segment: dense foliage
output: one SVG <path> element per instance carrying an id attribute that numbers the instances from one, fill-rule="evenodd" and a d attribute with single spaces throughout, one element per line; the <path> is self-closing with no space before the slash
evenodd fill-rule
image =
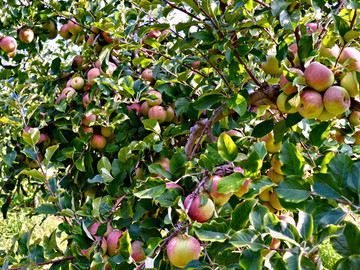
<path id="1" fill-rule="evenodd" d="M 161 0 L 98 0 L 90 1 L 0 0 L 0 127 L 0 204 L 4 218 L 14 205 L 13 197 L 26 193 L 25 187 L 31 186 L 41 202 L 28 215 L 56 215 L 63 221 L 54 232 L 40 241 L 30 242 L 32 230 L 15 236 L 10 250 L 0 250 L 0 265 L 5 269 L 27 269 L 34 266 L 51 265 L 51 269 L 174 269 L 178 267 L 188 269 L 321 269 L 322 265 L 318 255 L 318 246 L 329 238 L 333 247 L 341 256 L 334 269 L 360 269 L 359 231 L 354 214 L 360 211 L 360 130 L 359 75 L 360 69 L 358 1 L 265 1 Z M 58 247 L 59 235 L 66 236 L 67 248 L 65 252 Z"/>

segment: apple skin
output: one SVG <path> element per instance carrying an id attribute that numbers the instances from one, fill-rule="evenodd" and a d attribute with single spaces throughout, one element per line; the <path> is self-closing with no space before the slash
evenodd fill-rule
<path id="1" fill-rule="evenodd" d="M 117 255 L 121 254 L 120 253 L 120 251 L 116 250 L 119 248 L 120 244 L 119 245 L 119 240 L 121 237 L 123 232 L 119 230 L 114 230 L 108 235 L 107 240 L 107 251 L 110 256 Z"/>
<path id="2" fill-rule="evenodd" d="M 17 50 L 15 50 L 13 51 L 9 53 L 8 52 L 8 57 L 11 58 L 15 57 L 17 53 Z"/>
<path id="3" fill-rule="evenodd" d="M 140 262 L 144 260 L 145 260 L 146 257 L 144 252 L 142 248 L 142 246 L 145 244 L 141 241 L 137 240 L 131 243 L 131 247 L 132 251 L 131 256 L 134 260 L 136 262 Z"/>
<path id="4" fill-rule="evenodd" d="M 88 71 L 87 76 L 88 84 L 92 85 L 95 84 L 95 81 L 93 81 L 94 78 L 100 76 L 101 74 L 101 72 L 99 68 L 93 68 Z"/>
<path id="5" fill-rule="evenodd" d="M 163 169 L 170 171 L 170 159 L 161 157 L 156 161 L 153 163 L 158 164 L 160 164 Z"/>
<path id="6" fill-rule="evenodd" d="M 360 126 L 360 111 L 354 111 L 350 114 L 349 118 L 349 122 L 352 124 L 350 125 L 356 126 Z"/>
<path id="7" fill-rule="evenodd" d="M 282 74 L 280 78 L 280 87 L 282 87 L 283 92 L 284 92 L 289 95 L 298 91 L 296 86 L 292 86 L 288 80 L 286 78 L 284 74 Z M 300 70 L 296 68 L 290 68 L 289 70 L 299 75 L 300 76 L 304 76 L 303 72 Z"/>
<path id="8" fill-rule="evenodd" d="M 10 53 L 16 51 L 17 47 L 17 43 L 15 39 L 16 38 L 14 38 L 10 36 L 5 36 L 5 37 L 1 39 L 0 44 L 0 48 L 6 53 Z"/>
<path id="9" fill-rule="evenodd" d="M 360 53 L 356 48 L 350 47 L 345 47 L 339 58 L 339 61 L 342 65 L 346 60 L 351 59 L 357 60 L 356 61 L 345 66 L 350 70 L 360 71 Z"/>
<path id="10" fill-rule="evenodd" d="M 230 197 L 234 194 L 231 192 L 226 194 L 222 194 L 217 192 L 217 186 L 219 181 L 222 177 L 218 175 L 214 175 L 212 178 L 212 188 L 210 191 L 211 198 L 213 198 L 216 205 L 222 206 L 226 204 L 229 201 Z"/>
<path id="11" fill-rule="evenodd" d="M 200 66 L 201 62 L 199 61 L 195 61 L 193 62 L 192 62 L 191 66 L 193 67 L 191 68 L 195 68 L 194 69 Z"/>
<path id="12" fill-rule="evenodd" d="M 268 133 L 268 134 L 261 138 L 261 140 L 265 142 L 265 147 L 269 153 L 275 153 L 280 151 L 282 144 L 282 142 L 276 143 L 274 137 L 273 133 L 272 132 Z"/>
<path id="13" fill-rule="evenodd" d="M 225 131 L 224 133 L 232 137 L 234 136 L 237 137 L 243 137 L 243 135 L 238 131 L 233 129 L 231 130 Z"/>
<path id="14" fill-rule="evenodd" d="M 322 96 L 319 92 L 312 90 L 304 90 L 302 94 L 300 96 L 300 103 L 298 107 L 298 111 L 303 118 L 311 119 L 315 118 L 320 115 L 324 107 L 323 104 L 323 100 Z"/>
<path id="15" fill-rule="evenodd" d="M 155 80 L 153 76 L 152 71 L 151 69 L 146 69 L 142 72 L 141 77 L 143 79 L 151 84 L 155 82 Z"/>
<path id="16" fill-rule="evenodd" d="M 278 96 L 276 104 L 279 111 L 283 113 L 287 113 L 292 114 L 290 113 L 295 113 L 297 112 L 297 108 L 292 106 L 289 104 L 291 106 L 289 110 L 286 109 L 286 104 L 288 104 L 287 100 L 288 96 L 285 92 L 283 92 Z"/>
<path id="17" fill-rule="evenodd" d="M 273 183 L 278 184 L 283 180 L 284 176 L 282 174 L 278 174 L 274 169 L 275 168 L 270 168 L 268 172 L 267 171 L 267 176 L 271 179 Z"/>
<path id="18" fill-rule="evenodd" d="M 339 46 L 335 44 L 332 48 L 326 48 L 323 43 L 322 43 L 319 50 L 319 55 L 323 57 L 329 58 L 330 57 L 337 57 L 339 54 L 340 50 Z"/>
<path id="19" fill-rule="evenodd" d="M 67 24 L 63 24 L 60 29 L 59 32 L 60 36 L 66 40 L 71 39 L 72 35 L 70 31 L 68 31 L 68 24 L 66 23 Z"/>
<path id="20" fill-rule="evenodd" d="M 37 144 L 41 144 L 43 142 L 44 147 L 47 148 L 49 145 L 50 147 L 51 141 L 51 139 L 49 135 L 47 134 L 45 134 L 41 133 L 40 135 L 39 142 L 38 140 Z"/>
<path id="21" fill-rule="evenodd" d="M 72 77 L 71 86 L 71 87 L 75 89 L 76 90 L 81 90 L 84 86 L 85 83 L 83 78 L 78 76 L 73 78 Z"/>
<path id="22" fill-rule="evenodd" d="M 19 32 L 19 38 L 22 42 L 27 43 L 28 43 L 28 44 L 32 42 L 34 38 L 34 33 L 31 29 L 27 28 L 27 29 L 22 28 Z"/>
<path id="23" fill-rule="evenodd" d="M 353 98 L 358 96 L 359 94 L 359 84 L 357 80 L 356 74 L 353 70 L 353 72 L 348 73 L 342 78 L 340 82 L 340 86 L 346 89 L 351 97 Z"/>
<path id="24" fill-rule="evenodd" d="M 189 209 L 188 214 L 190 218 L 197 221 L 202 223 L 207 221 L 210 220 L 214 213 L 215 209 L 214 202 L 213 204 L 212 200 L 208 199 L 206 204 L 201 206 L 200 207 L 201 200 L 201 196 L 197 194 L 192 203 Z M 191 194 L 186 197 L 184 204 L 185 209 L 186 209 L 190 201 L 190 199 L 192 195 Z"/>
<path id="25" fill-rule="evenodd" d="M 309 23 L 305 25 L 307 28 L 306 32 L 308 33 L 306 34 L 319 33 L 322 31 L 322 26 L 317 23 Z"/>
<path id="26" fill-rule="evenodd" d="M 271 193 L 271 189 L 269 188 L 266 189 L 259 193 L 259 197 L 262 201 L 267 202 L 271 201 L 270 200 Z"/>
<path id="27" fill-rule="evenodd" d="M 51 22 L 47 22 L 43 24 L 43 28 L 49 33 L 46 33 L 45 35 L 48 39 L 52 39 L 56 38 L 56 37 L 58 33 L 55 22 L 53 21 L 49 21 Z"/>
<path id="28" fill-rule="evenodd" d="M 248 192 L 248 188 L 249 184 L 251 181 L 251 179 L 246 179 L 242 187 L 238 191 L 234 193 L 238 198 L 242 198 L 242 196 Z"/>
<path id="29" fill-rule="evenodd" d="M 335 115 L 330 113 L 324 108 L 323 107 L 323 111 L 315 118 L 321 121 L 327 121 L 337 116 Z"/>
<path id="30" fill-rule="evenodd" d="M 95 222 L 97 223 L 92 224 L 88 231 L 93 235 L 96 240 L 98 240 L 102 237 L 100 236 L 96 236 L 95 234 L 96 234 L 98 227 L 102 224 L 99 222 Z M 110 224 L 111 223 L 107 223 L 107 228 L 106 232 L 102 235 L 104 237 L 108 237 L 108 236 L 113 230 L 113 229 Z"/>
<path id="31" fill-rule="evenodd" d="M 105 137 L 106 138 L 110 137 L 114 134 L 114 130 L 112 128 L 108 127 L 101 127 L 101 135 Z"/>
<path id="32" fill-rule="evenodd" d="M 278 199 L 278 197 L 275 190 L 271 193 L 269 201 L 271 205 L 274 209 L 279 210 L 279 211 L 284 209 L 282 205 L 280 203 Z"/>
<path id="33" fill-rule="evenodd" d="M 170 106 L 167 106 L 165 109 L 166 113 L 166 117 L 165 122 L 170 122 L 174 119 L 175 115 L 174 109 Z"/>
<path id="34" fill-rule="evenodd" d="M 99 241 L 101 241 L 101 245 L 100 246 L 102 250 L 102 255 L 105 255 L 107 250 L 107 242 L 105 238 L 103 238 Z M 86 257 L 89 261 L 91 259 L 90 256 L 90 251 L 92 247 L 89 248 L 85 250 L 82 250 L 80 251 L 82 255 Z"/>
<path id="35" fill-rule="evenodd" d="M 165 110 L 162 106 L 154 106 L 149 109 L 148 114 L 149 119 L 157 119 L 160 124 L 162 123 L 166 120 L 167 114 Z"/>
<path id="36" fill-rule="evenodd" d="M 105 137 L 104 137 L 101 135 L 93 135 L 93 136 L 90 143 L 93 148 L 98 149 L 103 149 L 106 145 L 106 141 Z"/>
<path id="37" fill-rule="evenodd" d="M 278 155 L 274 154 L 271 159 L 271 165 L 273 169 L 274 169 L 276 173 L 283 175 L 284 175 L 284 174 L 281 169 L 281 166 L 284 165 L 280 162 L 279 157 Z"/>
<path id="38" fill-rule="evenodd" d="M 350 102 L 350 97 L 346 89 L 342 87 L 338 86 L 333 86 L 326 90 L 326 91 L 323 97 L 323 101 L 325 108 L 327 111 L 337 115 L 340 114 L 344 113 L 350 106 L 351 100 Z"/>
<path id="39" fill-rule="evenodd" d="M 137 113 L 138 114 L 140 115 L 141 113 L 141 108 L 140 104 L 135 103 L 129 106 L 127 106 L 128 110 L 128 112 L 129 114 L 131 110 L 134 109 Z"/>
<path id="40" fill-rule="evenodd" d="M 85 113 L 85 114 L 82 120 L 82 124 L 88 126 L 89 126 L 94 123 L 95 123 L 95 122 L 97 118 L 97 116 L 92 114 Z"/>
<path id="41" fill-rule="evenodd" d="M 199 241 L 193 237 L 185 234 L 181 235 L 178 235 L 170 239 L 167 245 L 167 255 L 171 263 L 175 266 L 180 268 L 184 268 L 188 263 L 194 260 L 198 260 L 200 256 L 201 251 L 201 247 Z"/>
<path id="42" fill-rule="evenodd" d="M 360 146 L 360 131 L 356 131 L 353 135 L 353 136 L 355 139 L 354 145 L 356 145 Z"/>
<path id="43" fill-rule="evenodd" d="M 156 39 L 160 37 L 162 34 L 163 33 L 159 30 L 151 30 L 148 35 L 148 36 L 152 37 Z"/>
<path id="44" fill-rule="evenodd" d="M 72 19 L 68 22 L 68 26 L 67 30 L 74 36 L 79 33 L 83 31 L 83 27 L 81 25 L 77 24 L 77 22 L 74 18 Z"/>
<path id="45" fill-rule="evenodd" d="M 162 94 L 159 92 L 155 90 L 151 90 L 146 93 L 151 96 L 152 95 L 154 95 L 158 98 L 154 100 L 147 100 L 148 105 L 151 106 L 156 106 L 161 104 L 162 102 Z"/>
<path id="46" fill-rule="evenodd" d="M 305 70 L 304 74 L 304 78 L 305 78 L 308 85 L 312 88 L 317 91 L 322 92 L 329 88 L 329 87 L 333 85 L 334 81 L 334 75 L 330 69 L 320 63 L 316 62 L 312 62 Z"/>
<path id="47" fill-rule="evenodd" d="M 176 188 L 181 189 L 183 194 L 184 194 L 184 190 L 183 189 L 179 184 L 172 182 L 168 182 L 166 183 L 166 187 L 167 189 Z"/>
<path id="48" fill-rule="evenodd" d="M 94 133 L 94 131 L 92 127 L 84 126 L 86 125 L 81 125 L 81 127 L 85 134 Z"/>
<path id="49" fill-rule="evenodd" d="M 74 70 L 80 70 L 84 68 L 84 59 L 80 56 L 75 56 L 73 59 L 72 64 L 72 68 L 73 66 Z"/>
<path id="50" fill-rule="evenodd" d="M 85 109 L 87 108 L 91 101 L 90 100 L 88 92 L 83 98 L 82 100 L 82 104 Z"/>
<path id="51" fill-rule="evenodd" d="M 275 54 L 268 54 L 267 57 L 267 62 L 263 63 L 262 66 L 263 71 L 267 74 L 275 76 L 279 76 L 282 74 L 282 70 L 279 65 L 279 62 L 276 57 Z"/>
<path id="52" fill-rule="evenodd" d="M 76 90 L 71 87 L 67 87 L 65 88 L 64 88 L 62 92 L 59 96 L 55 103 L 57 105 L 59 104 L 62 99 L 67 99 L 65 98 L 73 96 L 76 92 Z"/>

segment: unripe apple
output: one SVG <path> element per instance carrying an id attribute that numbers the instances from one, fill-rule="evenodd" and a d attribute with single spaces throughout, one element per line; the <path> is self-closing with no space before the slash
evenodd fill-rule
<path id="1" fill-rule="evenodd" d="M 202 205 L 200 205 L 202 200 L 200 195 L 197 194 L 195 198 L 193 200 L 188 212 L 188 214 L 190 218 L 199 222 L 205 222 L 209 220 L 210 220 L 214 213 L 215 209 L 214 203 L 209 199 L 208 198 L 206 204 Z M 184 204 L 185 210 L 189 204 L 192 194 L 189 194 L 185 200 Z"/>
<path id="2" fill-rule="evenodd" d="M 76 90 L 81 90 L 84 86 L 85 83 L 83 78 L 78 76 L 73 78 L 72 77 L 71 87 L 75 89 Z"/>
<path id="3" fill-rule="evenodd" d="M 40 137 L 37 143 L 37 144 L 41 144 L 43 142 L 44 147 L 47 148 L 49 145 L 50 147 L 51 141 L 51 139 L 49 135 L 48 134 L 44 134 L 42 133 L 41 132 Z"/>
<path id="4" fill-rule="evenodd" d="M 278 199 L 278 197 L 275 190 L 271 193 L 270 198 L 270 200 L 269 201 L 272 207 L 279 211 L 284 209 L 280 203 Z"/>
<path id="5" fill-rule="evenodd" d="M 93 235 L 96 240 L 98 240 L 102 237 L 100 236 L 97 236 L 95 235 L 98 229 L 98 227 L 102 224 L 99 222 L 97 222 L 92 224 L 88 231 Z M 104 237 L 108 237 L 108 236 L 113 230 L 113 229 L 110 224 L 111 223 L 107 223 L 107 228 L 106 232 L 102 235 Z"/>
<path id="6" fill-rule="evenodd" d="M 128 110 L 128 112 L 129 114 L 131 110 L 134 109 L 136 110 L 137 114 L 140 114 L 141 112 L 141 108 L 140 104 L 135 103 L 129 106 L 127 106 Z"/>
<path id="7" fill-rule="evenodd" d="M 88 126 L 89 126 L 95 123 L 96 119 L 97 119 L 96 115 L 91 114 L 87 113 L 86 112 L 82 120 L 82 124 Z"/>
<path id="8" fill-rule="evenodd" d="M 278 184 L 283 180 L 284 176 L 282 174 L 278 174 L 274 169 L 275 168 L 270 168 L 268 172 L 267 171 L 267 176 L 271 179 L 273 183 Z"/>
<path id="9" fill-rule="evenodd" d="M 359 94 L 359 85 L 356 74 L 353 70 L 352 72 L 347 73 L 341 80 L 340 82 L 340 86 L 346 89 L 351 97 L 357 97 Z"/>
<path id="10" fill-rule="evenodd" d="M 71 39 L 72 35 L 70 31 L 68 31 L 68 24 L 66 23 L 67 24 L 63 24 L 60 29 L 59 32 L 60 36 L 66 40 Z"/>
<path id="11" fill-rule="evenodd" d="M 152 71 L 151 69 L 146 69 L 142 72 L 141 76 L 142 80 L 143 78 L 144 80 L 149 82 L 150 84 L 155 82 L 155 80 L 153 76 Z"/>
<path id="12" fill-rule="evenodd" d="M 276 143 L 274 137 L 273 133 L 271 132 L 269 133 L 260 139 L 265 142 L 265 147 L 267 151 L 267 152 L 271 153 L 275 153 L 280 151 L 282 144 L 282 142 Z"/>
<path id="13" fill-rule="evenodd" d="M 155 90 L 151 90 L 146 93 L 150 96 L 155 95 L 157 98 L 154 100 L 147 100 L 148 105 L 151 106 L 156 106 L 161 104 L 162 102 L 162 94 L 159 92 Z"/>
<path id="14" fill-rule="evenodd" d="M 72 19 L 68 22 L 68 28 L 67 30 L 74 36 L 79 33 L 83 31 L 83 27 L 77 23 L 77 22 L 74 18 Z"/>
<path id="15" fill-rule="evenodd" d="M 323 109 L 323 100 L 322 96 L 319 92 L 312 90 L 304 90 L 302 94 L 300 96 L 300 103 L 298 107 L 298 111 L 303 118 L 311 119 L 315 118 L 320 115 Z"/>
<path id="16" fill-rule="evenodd" d="M 101 150 L 102 149 L 106 146 L 106 141 L 105 137 L 104 137 L 101 135 L 93 135 L 92 139 L 91 137 L 91 141 L 90 143 L 93 148 Z"/>
<path id="17" fill-rule="evenodd" d="M 27 43 L 31 43 L 34 38 L 34 33 L 31 29 L 27 28 L 27 29 L 22 28 L 19 32 L 19 37 L 21 41 Z"/>
<path id="18" fill-rule="evenodd" d="M 333 85 L 334 81 L 334 75 L 332 71 L 328 68 L 320 63 L 316 62 L 312 62 L 305 70 L 304 74 L 304 78 L 305 78 L 308 85 L 312 88 L 317 91 L 322 92 L 329 88 L 329 87 Z"/>
<path id="19" fill-rule="evenodd" d="M 335 115 L 330 113 L 324 108 L 323 107 L 323 111 L 315 118 L 321 121 L 327 121 L 337 116 Z"/>
<path id="20" fill-rule="evenodd" d="M 170 106 L 168 106 L 165 108 L 166 112 L 166 117 L 165 122 L 169 122 L 172 121 L 175 115 L 174 109 Z"/>
<path id="21" fill-rule="evenodd" d="M 17 47 L 17 43 L 15 39 L 16 38 L 14 38 L 10 36 L 5 36 L 5 37 L 1 39 L 0 44 L 0 48 L 6 53 L 10 53 L 16 51 Z"/>
<path id="22" fill-rule="evenodd" d="M 354 111 L 350 114 L 349 118 L 349 122 L 354 126 L 360 126 L 360 111 Z"/>
<path id="23" fill-rule="evenodd" d="M 152 37 L 156 39 L 160 37 L 162 34 L 160 30 L 151 30 L 148 35 L 148 36 Z"/>
<path id="24" fill-rule="evenodd" d="M 279 111 L 283 113 L 287 113 L 292 114 L 290 113 L 295 113 L 297 112 L 297 108 L 290 105 L 287 100 L 288 99 L 288 95 L 284 92 L 283 92 L 278 96 L 276 104 Z M 289 107 L 289 109 L 286 108 Z"/>
<path id="25" fill-rule="evenodd" d="M 340 49 L 336 44 L 331 48 L 329 48 L 325 47 L 323 43 L 322 43 L 320 47 L 319 54 L 320 56 L 328 58 L 331 57 L 337 57 L 339 55 Z"/>
<path id="26" fill-rule="evenodd" d="M 323 97 L 323 100 L 324 106 L 327 111 L 337 115 L 340 114 L 344 113 L 350 106 L 350 97 L 346 89 L 342 87 L 338 86 L 333 86 L 326 90 L 326 91 Z"/>
<path id="27" fill-rule="evenodd" d="M 57 29 L 56 25 L 54 21 L 50 21 L 45 23 L 44 22 L 43 27 L 47 32 L 45 35 L 48 39 L 54 39 L 57 35 L 58 32 Z"/>
<path id="28" fill-rule="evenodd" d="M 282 74 L 282 70 L 279 65 L 279 62 L 276 57 L 275 54 L 268 54 L 267 57 L 267 62 L 266 62 L 262 64 L 262 68 L 265 73 L 270 75 L 279 76 Z"/>
<path id="29" fill-rule="evenodd" d="M 165 110 L 162 106 L 154 106 L 149 109 L 148 114 L 149 119 L 154 119 L 158 120 L 159 123 L 163 123 L 166 120 L 167 114 Z"/>
<path id="30" fill-rule="evenodd" d="M 120 244 L 119 245 L 119 240 L 121 237 L 123 232 L 119 230 L 114 230 L 108 235 L 107 240 L 107 251 L 110 256 L 117 255 L 121 254 L 120 253 L 120 251 L 116 250 L 119 248 Z"/>
<path id="31" fill-rule="evenodd" d="M 131 256 L 134 260 L 136 262 L 140 262 L 144 260 L 145 260 L 146 257 L 144 252 L 142 248 L 142 246 L 145 244 L 141 241 L 137 240 L 131 243 L 131 249 L 132 251 Z"/>
<path id="32" fill-rule="evenodd" d="M 342 52 L 339 58 L 339 61 L 342 65 L 346 60 L 350 59 L 354 59 L 356 61 L 347 65 L 345 66 L 350 70 L 360 71 L 360 53 L 356 48 L 350 47 L 346 47 Z"/>
<path id="33" fill-rule="evenodd" d="M 101 135 L 107 138 L 112 136 L 114 134 L 114 130 L 112 128 L 108 127 L 101 127 Z"/>
<path id="34" fill-rule="evenodd" d="M 268 188 L 259 193 L 259 197 L 262 201 L 266 202 L 270 201 L 271 190 L 272 189 Z"/>
<path id="35" fill-rule="evenodd" d="M 214 175 L 212 179 L 211 186 L 211 190 L 209 190 L 211 197 L 212 198 L 213 198 L 216 205 L 222 206 L 228 202 L 233 193 L 231 192 L 226 194 L 222 194 L 217 192 L 217 186 L 219 181 L 222 177 L 218 175 Z"/>
<path id="36" fill-rule="evenodd" d="M 284 74 L 282 74 L 280 78 L 280 85 L 282 88 L 283 92 L 284 92 L 289 95 L 298 91 L 296 86 L 292 86 L 292 85 L 286 78 Z M 302 71 L 296 68 L 291 68 L 289 69 L 292 73 L 293 72 L 302 77 L 304 75 Z"/>
<path id="37" fill-rule="evenodd" d="M 101 73 L 100 69 L 96 68 L 93 68 L 89 70 L 87 74 L 88 83 L 92 85 L 95 84 L 95 81 L 93 81 L 94 78 L 101 75 Z"/>
<path id="38" fill-rule="evenodd" d="M 167 246 L 167 255 L 171 263 L 175 266 L 180 268 L 184 268 L 188 263 L 194 260 L 198 260 L 201 252 L 201 248 L 200 244 L 197 239 L 193 237 L 186 234 L 180 235 L 180 234 L 172 238 L 171 238 Z"/>

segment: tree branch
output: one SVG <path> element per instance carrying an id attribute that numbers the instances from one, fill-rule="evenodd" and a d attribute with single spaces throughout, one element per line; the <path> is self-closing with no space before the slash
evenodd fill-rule
<path id="1" fill-rule="evenodd" d="M 46 262 L 36 263 L 32 266 L 38 266 L 52 264 L 64 261 L 76 259 L 75 258 L 74 256 L 68 256 L 68 257 L 56 260 L 48 261 Z M 30 265 L 29 263 L 28 265 L 26 265 L 18 267 L 11 268 L 7 268 L 7 270 L 16 270 L 21 269 Z"/>

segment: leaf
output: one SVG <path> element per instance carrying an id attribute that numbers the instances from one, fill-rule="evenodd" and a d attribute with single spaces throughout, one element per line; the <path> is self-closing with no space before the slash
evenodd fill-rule
<path id="1" fill-rule="evenodd" d="M 360 232 L 357 226 L 351 222 L 345 221 L 345 227 L 343 232 L 344 233 L 340 235 L 331 239 L 331 242 L 335 250 L 336 251 L 341 255 L 345 257 L 352 255 L 360 255 L 360 247 L 359 243 L 360 239 Z"/>
<path id="2" fill-rule="evenodd" d="M 152 199 L 156 197 L 166 190 L 166 183 L 161 180 L 155 179 L 151 179 L 145 182 L 140 188 L 138 191 L 134 192 L 134 195 L 139 198 L 144 199 Z"/>
<path id="3" fill-rule="evenodd" d="M 217 221 L 213 221 L 209 224 L 207 223 L 203 223 L 200 228 L 195 226 L 193 228 L 198 238 L 199 239 L 203 241 L 222 242 L 226 241 L 227 235 L 226 237 L 227 230 L 228 232 L 228 227 L 225 222 L 221 223 L 215 222 Z"/>
<path id="4" fill-rule="evenodd" d="M 331 122 L 320 122 L 316 127 L 312 129 L 309 136 L 309 140 L 316 146 L 320 146 L 327 138 L 329 133 L 329 130 L 331 126 Z"/>
<path id="5" fill-rule="evenodd" d="M 309 196 L 311 192 L 310 190 L 310 186 L 307 182 L 303 181 L 302 177 L 296 176 L 288 176 L 290 177 L 285 177 L 276 188 L 276 192 L 278 196 L 288 202 L 292 202 L 297 203 L 306 200 Z"/>
<path id="6" fill-rule="evenodd" d="M 33 210 L 41 214 L 56 214 L 58 212 L 58 208 L 55 205 L 51 204 L 43 204 L 40 206 Z"/>
<path id="7" fill-rule="evenodd" d="M 290 5 L 290 3 L 280 0 L 273 0 L 275 1 L 271 1 L 270 8 L 271 6 L 271 11 L 273 16 L 276 17 Z"/>
<path id="8" fill-rule="evenodd" d="M 212 42 L 216 39 L 215 38 L 211 32 L 205 31 L 200 31 L 196 32 L 192 32 L 190 36 L 203 41 L 206 42 Z"/>
<path id="9" fill-rule="evenodd" d="M 251 250 L 256 251 L 263 249 L 265 247 L 262 240 L 261 234 L 253 230 L 249 229 L 244 229 L 242 230 L 237 232 L 231 237 L 230 242 L 233 246 L 241 248 L 244 247 L 249 247 Z"/>
<path id="10" fill-rule="evenodd" d="M 34 177 L 34 178 L 39 180 L 43 182 L 47 181 L 46 180 L 44 175 L 37 170 L 35 169 L 29 170 L 25 169 L 21 171 L 20 174 L 23 174 Z"/>
<path id="11" fill-rule="evenodd" d="M 45 157 L 43 161 L 44 166 L 47 166 L 49 163 L 53 155 L 59 147 L 58 143 L 57 145 L 54 145 L 46 148 Z"/>
<path id="12" fill-rule="evenodd" d="M 281 168 L 282 172 L 286 175 L 292 175 L 303 176 L 304 174 L 305 159 L 302 156 L 298 151 L 295 145 L 291 143 L 290 143 L 288 139 L 287 141 L 283 143 L 280 152 L 280 161 L 283 165 Z"/>
<path id="13" fill-rule="evenodd" d="M 303 239 L 307 241 L 310 240 L 311 236 L 313 233 L 314 226 L 313 223 L 313 219 L 312 215 L 305 212 L 299 209 L 297 226 L 296 227 L 300 235 Z"/>
<path id="14" fill-rule="evenodd" d="M 349 32 L 351 30 L 350 26 L 344 19 L 337 15 L 333 14 L 332 14 L 335 24 L 335 28 L 338 33 L 339 33 L 342 38 L 344 38 L 347 32 Z"/>
<path id="15" fill-rule="evenodd" d="M 254 138 L 259 138 L 264 136 L 272 131 L 274 127 L 274 123 L 273 119 L 268 119 L 270 120 L 266 120 L 257 125 L 256 125 L 251 134 L 251 136 L 256 137 Z"/>
<path id="16" fill-rule="evenodd" d="M 255 206 L 255 208 L 251 211 L 250 216 L 250 221 L 252 225 L 257 231 L 261 231 L 263 226 L 263 219 L 265 215 L 265 214 L 269 213 L 269 212 L 268 208 L 259 204 Z"/>
<path id="17" fill-rule="evenodd" d="M 22 136 L 25 142 L 29 144 L 31 146 L 35 146 L 39 140 L 40 138 L 40 133 L 39 129 L 35 128 L 30 128 L 28 132 L 23 132 Z"/>
<path id="18" fill-rule="evenodd" d="M 131 248 L 130 237 L 128 230 L 127 230 L 123 232 L 119 240 L 119 247 L 120 255 L 127 260 L 129 259 L 132 252 Z"/>
<path id="19" fill-rule="evenodd" d="M 144 124 L 144 128 L 148 130 L 152 131 L 159 135 L 160 135 L 161 131 L 160 125 L 159 124 L 157 120 L 155 119 L 145 119 L 147 120 L 143 120 L 142 123 Z"/>
<path id="20" fill-rule="evenodd" d="M 102 168 L 104 168 L 109 172 L 110 172 L 112 167 L 110 162 L 107 157 L 103 156 L 98 162 L 97 165 L 97 169 L 100 174 L 102 170 Z"/>
<path id="21" fill-rule="evenodd" d="M 333 265 L 333 269 L 340 270 L 347 270 L 358 269 L 358 268 L 360 264 L 360 256 L 358 255 L 351 255 L 351 256 L 338 260 L 334 266 Z"/>
<path id="22" fill-rule="evenodd" d="M 154 163 L 149 166 L 148 165 L 149 172 L 154 174 L 161 175 L 171 180 L 172 176 L 171 178 L 171 172 L 170 174 L 167 170 L 163 169 L 161 165 L 156 163 Z"/>
<path id="23" fill-rule="evenodd" d="M 242 251 L 239 263 L 245 270 L 260 270 L 262 269 L 263 257 L 261 253 L 261 251 L 254 252 L 254 251 L 247 249 L 246 249 Z"/>
<path id="24" fill-rule="evenodd" d="M 242 95 L 238 94 L 235 94 L 237 95 L 233 95 L 228 101 L 227 104 L 229 109 L 233 109 L 237 112 L 239 116 L 242 116 L 246 113 L 247 109 L 247 104 L 246 100 Z"/>
<path id="25" fill-rule="evenodd" d="M 314 220 L 314 224 L 317 229 L 327 226 L 331 225 L 329 224 L 337 225 L 340 223 L 347 214 L 341 209 L 339 208 L 335 208 L 335 209 L 329 206 L 327 207 L 321 206 L 316 209 L 316 210 L 312 212 L 312 215 Z"/>
<path id="26" fill-rule="evenodd" d="M 218 148 L 218 151 L 221 157 L 227 161 L 231 162 L 235 160 L 237 158 L 238 152 L 237 147 L 230 136 L 228 134 L 224 133 L 223 133 L 219 136 L 217 144 Z"/>
<path id="27" fill-rule="evenodd" d="M 345 182 L 346 182 L 351 169 L 354 163 L 351 159 L 343 153 L 339 153 L 333 158 L 331 160 L 328 165 L 328 169 L 327 173 L 332 176 L 332 177 L 335 181 L 339 187 L 343 186 Z"/>
<path id="28" fill-rule="evenodd" d="M 352 167 L 352 169 L 349 174 L 347 178 L 345 185 L 344 183 L 345 188 L 349 188 L 351 190 L 359 197 L 360 195 L 360 162 L 356 162 Z"/>
<path id="29" fill-rule="evenodd" d="M 223 177 L 218 181 L 217 188 L 217 192 L 223 194 L 227 194 L 233 192 L 237 192 L 243 185 L 246 179 L 245 179 L 241 173 L 237 172 L 225 177 Z"/>
<path id="30" fill-rule="evenodd" d="M 300 60 L 304 62 L 306 58 L 308 58 L 309 57 L 311 52 L 313 49 L 313 43 L 312 36 L 310 35 L 304 35 L 306 36 L 302 36 L 299 41 L 298 51 L 297 52 Z"/>
<path id="31" fill-rule="evenodd" d="M 341 192 L 337 184 L 331 176 L 327 174 L 322 174 L 318 173 L 313 175 L 313 178 L 315 183 L 313 187 L 315 192 L 319 195 L 320 195 L 326 198 L 333 199 L 340 199 L 341 197 Z"/>
<path id="32" fill-rule="evenodd" d="M 10 167 L 12 166 L 12 164 L 15 160 L 17 153 L 18 152 L 14 151 L 13 152 L 5 154 L 4 156 L 3 154 L 3 159 L 6 164 Z"/>
<path id="33" fill-rule="evenodd" d="M 250 200 L 246 200 L 241 203 L 237 205 L 232 213 L 232 217 L 231 219 L 230 226 L 233 230 L 237 231 L 242 229 L 245 227 L 249 220 L 249 215 L 251 212 L 257 201 L 252 199 L 248 199 Z"/>
<path id="34" fill-rule="evenodd" d="M 34 225 L 29 231 L 24 233 L 19 236 L 18 240 L 19 248 L 20 252 L 24 255 L 28 255 L 29 251 L 29 247 L 30 243 L 31 235 L 35 227 Z"/>
<path id="35" fill-rule="evenodd" d="M 197 110 L 202 110 L 209 109 L 211 106 L 212 105 L 220 101 L 222 97 L 222 95 L 216 94 L 206 94 L 204 95 L 203 95 L 197 99 L 195 101 L 193 104 L 193 108 Z"/>
<path id="36" fill-rule="evenodd" d="M 92 179 L 88 179 L 87 182 L 90 183 L 105 183 L 105 182 L 100 174 L 95 175 Z"/>
<path id="37" fill-rule="evenodd" d="M 61 59 L 58 57 L 54 59 L 51 64 L 51 70 L 55 75 L 59 73 L 61 68 Z"/>

